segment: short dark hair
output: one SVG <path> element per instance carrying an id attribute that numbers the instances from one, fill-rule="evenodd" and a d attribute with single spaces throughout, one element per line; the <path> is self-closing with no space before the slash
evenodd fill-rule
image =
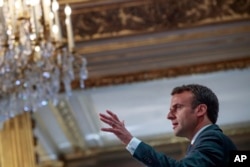
<path id="1" fill-rule="evenodd" d="M 205 86 L 197 84 L 187 84 L 189 85 L 184 85 L 176 87 L 172 90 L 171 95 L 177 94 L 181 93 L 185 91 L 190 91 L 194 96 L 193 102 L 192 103 L 192 107 L 194 108 L 198 106 L 200 104 L 206 104 L 207 106 L 207 115 L 211 122 L 215 124 L 217 120 L 218 116 L 219 108 L 219 104 L 218 99 L 214 92 L 212 90 Z"/>

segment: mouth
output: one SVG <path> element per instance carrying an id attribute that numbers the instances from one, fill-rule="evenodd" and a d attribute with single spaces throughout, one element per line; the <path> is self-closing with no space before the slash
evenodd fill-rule
<path id="1" fill-rule="evenodd" d="M 178 126 L 178 123 L 172 123 L 173 130 L 174 129 Z"/>

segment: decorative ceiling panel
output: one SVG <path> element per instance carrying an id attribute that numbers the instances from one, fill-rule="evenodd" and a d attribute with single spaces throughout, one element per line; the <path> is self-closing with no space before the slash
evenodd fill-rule
<path id="1" fill-rule="evenodd" d="M 164 0 L 124 0 L 116 1 L 104 0 L 102 1 L 73 1 L 71 4 L 73 12 L 72 16 L 75 38 L 78 41 L 87 41 L 97 39 L 109 38 L 146 33 L 173 30 L 183 28 L 187 28 L 204 25 L 249 19 L 250 17 L 250 1 L 248 0 L 243 1 L 235 0 L 212 0 L 191 1 L 185 0 L 186 1 Z M 63 32 L 66 32 L 65 28 Z"/>
<path id="2" fill-rule="evenodd" d="M 89 77 L 86 83 L 87 88 L 92 87 L 133 82 L 158 78 L 187 74 L 220 70 L 225 70 L 229 68 L 240 68 L 249 66 L 250 53 L 249 49 L 250 23 L 250 0 L 238 1 L 240 0 L 203 0 L 199 1 L 151 0 L 111 0 L 81 1 L 75 0 L 73 1 L 59 1 L 61 5 L 61 20 L 64 20 L 63 7 L 68 3 L 71 5 L 74 36 L 76 43 L 76 49 L 77 53 L 87 58 L 88 63 Z M 79 82 L 77 81 L 72 84 L 75 89 L 79 89 Z M 66 30 L 63 26 L 64 37 L 66 34 Z M 184 67 L 185 70 L 179 70 Z"/>

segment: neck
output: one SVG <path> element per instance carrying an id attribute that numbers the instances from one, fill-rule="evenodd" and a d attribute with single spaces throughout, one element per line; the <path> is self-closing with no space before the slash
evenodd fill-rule
<path id="1" fill-rule="evenodd" d="M 207 125 L 213 124 L 212 123 L 212 122 L 208 120 L 206 120 L 198 122 L 194 130 L 190 136 L 188 137 L 187 138 L 191 141 L 197 132 L 201 129 Z"/>

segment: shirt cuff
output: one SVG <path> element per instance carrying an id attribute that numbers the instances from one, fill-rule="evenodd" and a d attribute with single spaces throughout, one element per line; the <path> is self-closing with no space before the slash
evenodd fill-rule
<path id="1" fill-rule="evenodd" d="M 131 154 L 132 155 L 133 155 L 136 149 L 141 142 L 142 141 L 136 138 L 134 136 L 130 141 L 126 147 L 126 148 Z"/>

